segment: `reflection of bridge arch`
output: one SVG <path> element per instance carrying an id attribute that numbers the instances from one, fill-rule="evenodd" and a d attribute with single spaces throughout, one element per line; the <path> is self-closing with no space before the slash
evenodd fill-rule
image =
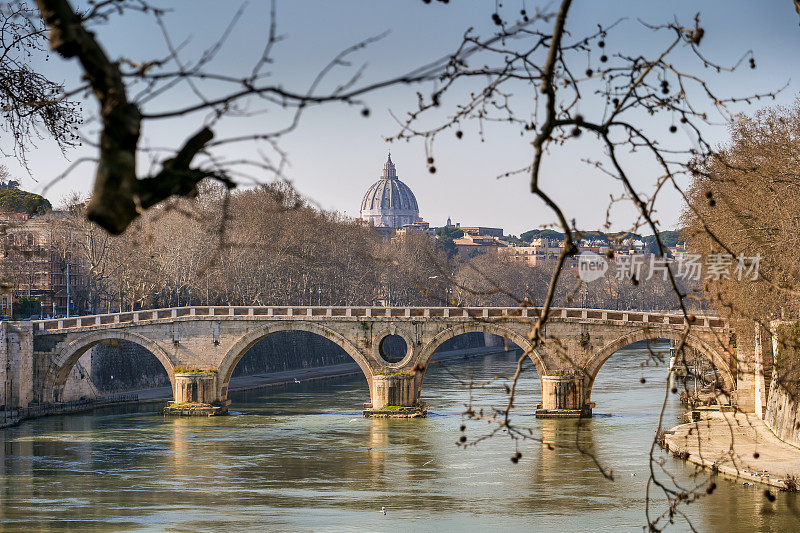
<path id="1" fill-rule="evenodd" d="M 529 340 L 524 336 L 500 324 L 489 322 L 475 322 L 456 325 L 437 334 L 422 350 L 418 361 L 421 365 L 427 368 L 437 349 L 445 342 L 457 336 L 468 333 L 488 333 L 504 337 L 519 346 L 532 360 L 539 376 L 546 374 L 546 365 L 537 352 L 533 349 Z"/>
<path id="2" fill-rule="evenodd" d="M 143 336 L 134 333 L 122 331 L 104 330 L 85 335 L 68 344 L 57 356 L 48 370 L 44 380 L 44 386 L 42 390 L 42 402 L 59 401 L 57 397 L 65 386 L 70 372 L 82 355 L 98 343 L 108 340 L 120 340 L 135 343 L 148 351 L 157 358 L 166 371 L 174 390 L 174 380 L 173 363 L 165 351 L 155 342 Z"/>
<path id="3" fill-rule="evenodd" d="M 219 390 L 221 398 L 226 398 L 229 383 L 236 365 L 252 346 L 264 338 L 272 334 L 287 331 L 301 331 L 316 334 L 331 341 L 340 347 L 355 360 L 362 370 L 366 378 L 371 392 L 372 386 L 372 370 L 370 364 L 352 343 L 340 334 L 326 327 L 316 323 L 304 321 L 298 322 L 281 321 L 251 331 L 240 337 L 226 353 L 219 366 Z"/>
<path id="4" fill-rule="evenodd" d="M 684 332 L 665 330 L 667 329 L 652 330 L 642 329 L 618 338 L 607 344 L 593 356 L 586 364 L 584 368 L 585 374 L 589 379 L 588 391 L 590 391 L 597 375 L 604 364 L 614 353 L 627 346 L 636 342 L 655 339 L 665 339 L 681 343 L 684 338 Z M 709 360 L 723 379 L 727 391 L 733 391 L 736 387 L 735 373 L 731 370 L 729 359 L 710 346 L 705 342 L 691 334 L 685 336 L 685 346 L 695 349 Z"/>

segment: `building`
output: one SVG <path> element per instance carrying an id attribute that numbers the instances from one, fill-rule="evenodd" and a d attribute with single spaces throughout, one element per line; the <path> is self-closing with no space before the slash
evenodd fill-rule
<path id="1" fill-rule="evenodd" d="M 564 242 L 546 238 L 537 238 L 532 240 L 530 246 L 511 246 L 497 250 L 504 258 L 510 261 L 522 262 L 530 266 L 534 266 L 542 261 L 556 259 L 559 255 L 564 246 Z"/>
<path id="2" fill-rule="evenodd" d="M 4 281 L 0 281 L 0 320 L 9 319 L 13 316 L 13 293 L 11 285 L 3 280 Z"/>
<path id="3" fill-rule="evenodd" d="M 65 227 L 55 212 L 43 217 L 33 217 L 19 224 L 11 224 L 4 229 L 5 243 L 0 249 L 0 261 L 3 275 L 10 286 L 17 304 L 21 298 L 38 302 L 39 306 L 33 313 L 45 316 L 83 314 L 87 311 L 88 263 L 79 250 L 85 235 Z"/>
<path id="4" fill-rule="evenodd" d="M 456 247 L 459 254 L 464 254 L 471 255 L 490 252 L 497 252 L 501 249 L 510 247 L 509 243 L 497 237 L 487 236 L 481 236 L 465 233 L 462 238 L 453 239 L 453 242 Z"/>
<path id="5" fill-rule="evenodd" d="M 612 248 L 608 241 L 594 239 L 596 240 L 580 240 L 577 244 L 580 253 L 589 252 L 601 255 L 606 255 Z"/>
<path id="6" fill-rule="evenodd" d="M 459 225 L 458 228 L 462 230 L 466 234 L 477 236 L 483 236 L 494 237 L 502 239 L 504 235 L 502 228 L 481 227 L 479 226 L 474 227 L 464 226 Z"/>
<path id="7" fill-rule="evenodd" d="M 360 218 L 368 222 L 377 228 L 383 228 L 389 231 L 421 223 L 417 201 L 411 189 L 397 177 L 396 169 L 390 154 L 384 166 L 380 179 L 369 188 L 363 198 L 361 205 Z"/>
<path id="8" fill-rule="evenodd" d="M 429 223 L 424 221 L 421 221 L 416 223 L 403 225 L 403 226 L 395 231 L 395 236 L 400 237 L 417 233 L 427 235 L 433 238 L 435 234 L 433 229 L 431 229 Z"/>
<path id="9" fill-rule="evenodd" d="M 673 246 L 668 247 L 669 254 L 673 257 L 677 257 L 681 255 L 689 252 L 688 243 L 686 241 L 677 243 Z"/>
<path id="10" fill-rule="evenodd" d="M 541 237 L 532 239 L 530 246 L 536 250 L 539 254 L 550 258 L 557 257 L 564 247 L 564 241 L 551 238 L 546 238 Z"/>
<path id="11" fill-rule="evenodd" d="M 534 238 L 528 246 L 514 246 L 498 249 L 500 255 L 509 261 L 525 263 L 530 266 L 534 266 L 546 260 L 556 260 L 564 248 L 564 241 L 550 238 Z M 582 253 L 594 253 L 601 256 L 606 256 L 611 250 L 617 255 L 637 255 L 646 253 L 646 248 L 641 241 L 634 241 L 612 246 L 607 240 L 599 239 L 581 239 L 576 242 L 578 254 L 566 257 L 566 265 L 570 266 L 577 263 L 578 255 Z"/>
<path id="12" fill-rule="evenodd" d="M 475 226 L 463 226 L 459 223 L 453 224 L 450 217 L 448 217 L 445 228 L 457 228 L 466 234 L 469 234 L 475 236 L 483 236 L 496 237 L 502 239 L 504 235 L 502 228 L 498 228 Z"/>
<path id="13" fill-rule="evenodd" d="M 5 222 L 18 223 L 23 222 L 29 219 L 30 215 L 26 213 L 2 213 L 0 216 L 0 222 Z"/>

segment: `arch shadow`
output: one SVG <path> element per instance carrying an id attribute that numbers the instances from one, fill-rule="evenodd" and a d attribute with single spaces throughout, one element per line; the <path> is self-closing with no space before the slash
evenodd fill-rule
<path id="1" fill-rule="evenodd" d="M 338 333 L 324 326 L 311 322 L 290 322 L 286 322 L 270 324 L 249 332 L 240 337 L 226 353 L 219 366 L 218 394 L 220 398 L 226 398 L 229 384 L 235 367 L 245 354 L 258 342 L 270 335 L 276 333 L 290 331 L 300 331 L 315 334 L 327 339 L 339 346 L 358 364 L 364 374 L 368 384 L 371 397 L 372 393 L 372 368 L 368 361 L 350 341 Z"/>
<path id="2" fill-rule="evenodd" d="M 590 359 L 584 367 L 584 372 L 590 379 L 588 386 L 589 393 L 600 370 L 607 360 L 616 352 L 636 342 L 655 339 L 664 339 L 679 342 L 683 339 L 683 333 L 662 330 L 656 331 L 642 329 L 618 338 L 607 344 Z M 709 360 L 722 377 L 728 391 L 734 391 L 736 382 L 735 377 L 726 359 L 704 341 L 690 333 L 685 340 L 685 345 L 696 350 Z"/>
<path id="3" fill-rule="evenodd" d="M 527 338 L 502 325 L 489 322 L 476 322 L 474 323 L 460 324 L 444 330 L 435 336 L 422 350 L 419 357 L 419 364 L 427 368 L 435 353 L 443 343 L 462 334 L 471 333 L 490 333 L 508 339 L 529 355 L 540 377 L 546 373 L 546 366 L 539 354 L 535 351 Z"/>
<path id="4" fill-rule="evenodd" d="M 174 367 L 173 363 L 167 354 L 156 342 L 135 333 L 109 330 L 90 333 L 80 337 L 68 344 L 55 359 L 48 370 L 44 380 L 44 386 L 42 390 L 42 402 L 58 401 L 56 395 L 57 391 L 63 390 L 71 371 L 81 356 L 98 343 L 109 340 L 120 340 L 135 343 L 148 351 L 157 358 L 166 371 L 174 392 Z"/>

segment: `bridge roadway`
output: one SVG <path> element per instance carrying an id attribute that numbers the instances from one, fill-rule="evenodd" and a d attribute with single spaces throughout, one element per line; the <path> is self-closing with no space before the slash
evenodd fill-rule
<path id="1" fill-rule="evenodd" d="M 679 314 L 564 308 L 553 309 L 544 330 L 544 342 L 534 350 L 528 338 L 539 311 L 535 308 L 505 307 L 337 307 L 316 306 L 222 307 L 199 306 L 148 310 L 26 322 L 4 322 L 0 332 L 0 362 L 9 361 L 13 376 L 0 376 L 12 384 L 9 402 L 14 408 L 61 401 L 67 377 L 79 358 L 96 343 L 116 339 L 136 343 L 151 352 L 162 363 L 172 383 L 175 405 L 195 404 L 216 406 L 223 410 L 227 403 L 228 386 L 236 364 L 253 345 L 270 334 L 282 331 L 305 331 L 320 335 L 339 345 L 361 368 L 369 385 L 372 411 L 383 411 L 388 407 L 420 407 L 425 370 L 439 347 L 450 338 L 469 332 L 491 333 L 506 338 L 524 350 L 535 366 L 542 383 L 542 415 L 583 416 L 591 414 L 591 392 L 596 374 L 611 355 L 631 343 L 649 339 L 685 340 L 685 345 L 708 358 L 739 408 L 752 412 L 758 392 L 751 361 L 736 350 L 731 328 L 719 317 L 697 316 L 690 326 Z M 400 361 L 391 362 L 382 351 L 382 341 L 389 335 L 399 335 L 406 342 L 407 352 Z"/>

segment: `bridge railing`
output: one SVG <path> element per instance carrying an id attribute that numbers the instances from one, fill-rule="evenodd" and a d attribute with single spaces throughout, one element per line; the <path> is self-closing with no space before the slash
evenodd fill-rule
<path id="1" fill-rule="evenodd" d="M 32 321 L 35 332 L 87 327 L 144 322 L 165 319 L 200 317 L 308 317 L 421 318 L 464 318 L 483 319 L 519 317 L 536 318 L 542 309 L 531 307 L 385 307 L 363 306 L 193 306 L 135 311 Z M 553 308 L 549 317 L 558 319 L 617 321 L 647 324 L 683 325 L 687 322 L 682 315 L 677 313 L 657 313 L 642 311 L 623 311 L 600 309 L 566 308 Z M 724 319 L 712 316 L 697 316 L 691 324 L 703 327 L 725 327 Z"/>

